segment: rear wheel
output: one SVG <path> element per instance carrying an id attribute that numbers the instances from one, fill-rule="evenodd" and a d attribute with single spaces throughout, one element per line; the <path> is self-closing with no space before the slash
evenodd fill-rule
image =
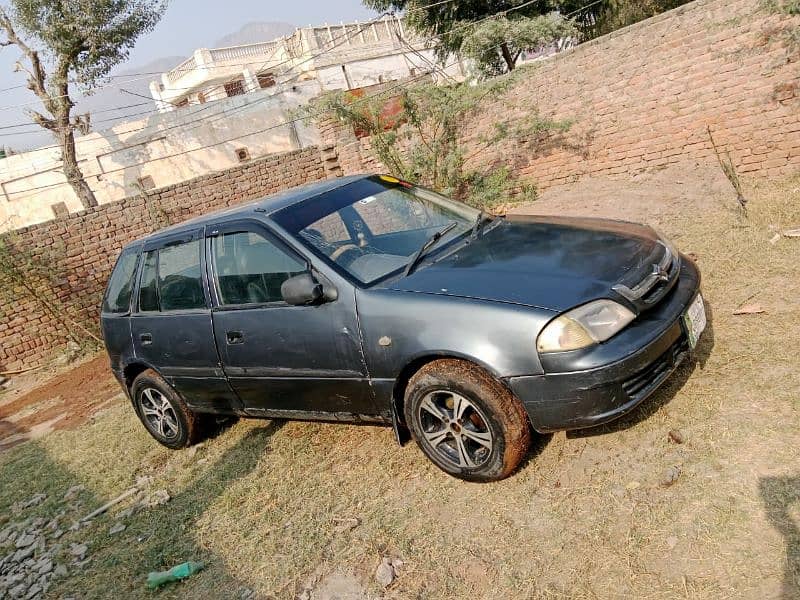
<path id="1" fill-rule="evenodd" d="M 201 418 L 189 409 L 177 393 L 159 374 L 152 370 L 147 370 L 137 376 L 132 385 L 131 391 L 137 415 L 151 436 L 164 446 L 173 449 L 184 448 L 197 442 L 201 437 Z"/>
<path id="2" fill-rule="evenodd" d="M 469 362 L 449 359 L 435 361 L 426 365 L 411 378 L 406 390 L 404 412 L 405 420 L 416 442 L 429 459 L 450 475 L 470 481 L 493 481 L 505 478 L 514 471 L 527 453 L 530 443 L 530 429 L 525 411 L 517 399 L 501 384 L 482 369 Z"/>

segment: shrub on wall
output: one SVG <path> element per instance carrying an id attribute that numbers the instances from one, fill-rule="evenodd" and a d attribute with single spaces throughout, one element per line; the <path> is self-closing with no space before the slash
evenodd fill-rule
<path id="1" fill-rule="evenodd" d="M 486 163 L 476 167 L 469 166 L 481 161 L 473 160 L 490 147 L 504 141 L 524 139 L 530 143 L 566 131 L 571 124 L 566 120 L 556 121 L 541 117 L 535 107 L 530 108 L 524 117 L 500 119 L 493 123 L 489 133 L 474 139 L 467 149 L 462 141 L 468 136 L 483 103 L 497 101 L 513 80 L 496 80 L 477 85 L 464 83 L 446 86 L 419 84 L 404 88 L 390 101 L 383 95 L 356 97 L 346 92 L 329 95 L 308 114 L 326 113 L 343 122 L 363 136 L 369 136 L 372 150 L 376 156 L 392 173 L 409 181 L 428 186 L 478 207 L 487 208 L 508 202 L 510 194 L 521 195 L 523 200 L 534 199 L 534 186 L 521 184 L 509 164 Z"/>

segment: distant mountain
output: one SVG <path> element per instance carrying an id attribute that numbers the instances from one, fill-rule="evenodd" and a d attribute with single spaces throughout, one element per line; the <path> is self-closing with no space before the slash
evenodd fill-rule
<path id="1" fill-rule="evenodd" d="M 280 22 L 251 22 L 246 24 L 237 31 L 224 36 L 215 41 L 211 47 L 224 47 L 257 43 L 271 40 L 288 35 L 293 33 L 297 26 L 288 23 Z"/>

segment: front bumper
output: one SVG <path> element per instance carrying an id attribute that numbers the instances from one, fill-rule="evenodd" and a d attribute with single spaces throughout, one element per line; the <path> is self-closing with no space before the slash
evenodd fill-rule
<path id="1" fill-rule="evenodd" d="M 631 411 L 657 389 L 689 354 L 689 346 L 682 322 L 682 316 L 699 291 L 701 276 L 691 260 L 684 258 L 678 282 L 673 289 L 657 306 L 643 314 L 622 332 L 610 340 L 587 350 L 560 353 L 543 357 L 544 375 L 509 377 L 507 384 L 524 405 L 534 428 L 540 432 L 577 429 L 595 426 L 615 419 Z"/>

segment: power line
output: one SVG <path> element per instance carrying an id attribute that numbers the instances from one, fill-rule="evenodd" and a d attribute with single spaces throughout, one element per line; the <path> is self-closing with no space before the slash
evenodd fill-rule
<path id="1" fill-rule="evenodd" d="M 210 124 L 250 107 L 257 102 L 267 99 L 263 98 L 252 103 L 228 110 L 213 103 L 209 103 L 206 107 L 195 110 L 195 115 L 211 108 L 221 108 L 210 116 L 221 115 L 216 119 L 194 119 L 188 122 L 179 123 L 154 131 L 154 134 L 161 134 L 166 131 L 177 128 L 182 128 L 186 131 L 203 125 Z M 343 35 L 333 39 L 331 46 L 327 47 L 317 54 L 313 54 L 302 61 L 289 67 L 277 75 L 278 77 L 307 62 L 321 56 L 345 42 L 334 43 L 344 38 L 349 41 L 349 34 L 346 30 Z M 372 20 L 361 25 L 355 33 L 356 36 L 365 29 L 383 18 L 386 12 Z M 149 128 L 150 124 L 140 127 L 118 132 L 118 136 Z M 34 149 L 38 151 L 59 148 L 61 144 L 54 144 Z M 298 78 L 304 74 L 301 71 L 282 83 L 286 84 Z M 94 141 L 85 137 L 76 139 L 76 143 Z M 275 67 L 291 63 L 291 58 L 278 63 Z M 7 172 L 9 174 L 20 173 L 24 171 L 20 170 Z M 114 148 L 114 151 L 123 150 L 127 147 Z M 139 114 L 148 114 L 155 111 L 147 111 Z M 150 140 L 135 144 L 140 145 Z M 197 122 L 197 125 L 190 125 Z"/>
<path id="2" fill-rule="evenodd" d="M 148 163 L 183 155 L 192 152 L 194 152 L 254 135 L 256 135 L 303 120 L 313 116 L 317 116 L 321 113 L 308 115 L 279 123 L 261 130 L 238 136 L 211 144 L 187 150 L 170 155 L 163 156 L 131 165 L 129 165 L 101 173 L 96 175 L 104 175 L 126 170 L 126 169 L 138 167 Z M 535 3 L 538 0 L 530 0 L 522 4 L 488 16 L 478 20 L 466 23 L 460 27 L 450 30 L 444 34 L 437 36 L 430 36 L 426 41 L 432 41 L 440 38 L 444 35 L 476 25 L 484 21 L 518 10 Z M 29 189 L 10 193 L 25 193 L 60 186 L 71 181 L 67 181 Z M 426 73 L 419 76 L 402 82 L 398 85 L 381 92 L 375 96 L 408 84 L 428 74 Z M 448 65 L 444 65 L 443 70 L 456 65 L 460 62 L 458 60 Z M 366 96 L 356 101 L 353 104 L 357 104 L 374 96 Z M 234 111 L 244 109 L 243 105 Z M 173 127 L 184 126 L 187 124 L 180 124 Z M 154 133 L 161 133 L 165 130 L 160 130 Z M 371 23 L 366 23 L 365 26 L 371 25 Z M 310 57 L 305 60 L 310 60 L 314 57 Z M 117 150 L 122 150 L 126 148 L 114 149 Z M 41 150 L 46 149 L 47 147 L 38 149 Z M 382 14 L 378 19 L 383 18 Z M 301 72 L 294 77 L 301 75 Z M 31 176 L 37 173 L 32 173 Z"/>
<path id="3" fill-rule="evenodd" d="M 260 134 L 323 114 L 324 111 L 320 111 L 278 123 L 257 131 L 253 131 L 248 133 L 194 148 L 148 160 L 103 172 L 98 174 L 103 176 L 123 171 L 130 168 L 135 168 L 151 162 L 168 159 L 239 140 L 246 137 Z M 366 95 L 353 101 L 351 105 L 356 105 L 408 85 L 430 74 L 425 73 L 370 95 Z M 36 191 L 62 186 L 78 180 L 67 180 L 61 182 L 13 192 L 5 192 L 9 196 L 13 194 L 26 194 Z M 448 68 L 456 65 L 458 60 L 444 67 Z"/>

